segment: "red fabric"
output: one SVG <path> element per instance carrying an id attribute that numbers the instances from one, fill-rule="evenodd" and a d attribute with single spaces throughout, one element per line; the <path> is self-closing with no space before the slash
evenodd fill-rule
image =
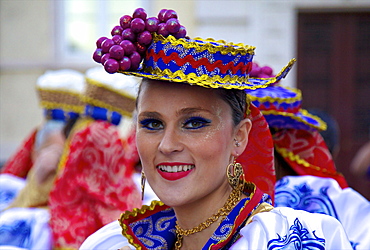
<path id="1" fill-rule="evenodd" d="M 122 211 L 129 210 L 141 206 L 141 197 L 132 178 L 132 161 L 125 158 L 125 153 L 116 126 L 103 121 L 92 121 L 81 128 L 81 120 L 75 126 L 79 129 L 71 135 L 67 154 L 63 166 L 63 155 L 58 176 L 49 198 L 49 204 L 51 216 L 50 224 L 53 234 L 54 248 L 59 249 L 64 248 L 77 249 L 87 237 L 106 224 L 118 219 Z"/>
<path id="2" fill-rule="evenodd" d="M 252 128 L 250 132 L 248 144 L 244 152 L 237 158 L 237 162 L 242 164 L 246 180 L 252 182 L 265 193 L 269 194 L 274 201 L 275 184 L 276 180 L 274 165 L 274 154 L 272 137 L 267 123 L 261 112 L 252 104 L 250 106 L 251 113 L 250 118 L 252 121 Z"/>
<path id="3" fill-rule="evenodd" d="M 323 138 L 318 131 L 311 131 L 291 129 L 283 129 L 275 133 L 273 137 L 275 145 L 277 151 L 293 169 L 298 175 L 309 175 L 321 177 L 329 177 L 336 180 L 342 188 L 349 187 L 343 175 L 337 172 L 335 165 L 329 150 L 326 145 Z M 289 153 L 290 155 L 284 155 L 281 150 Z"/>
<path id="4" fill-rule="evenodd" d="M 5 173 L 14 175 L 22 178 L 26 178 L 27 175 L 33 164 L 32 157 L 33 150 L 35 139 L 37 133 L 37 129 L 34 129 L 30 134 L 23 142 L 19 148 L 17 150 L 8 160 L 4 165 L 1 171 L 1 173 Z"/>

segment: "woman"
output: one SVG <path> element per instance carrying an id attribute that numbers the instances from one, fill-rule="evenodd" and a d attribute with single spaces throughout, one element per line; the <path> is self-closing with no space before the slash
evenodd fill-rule
<path id="1" fill-rule="evenodd" d="M 272 160 L 272 151 L 271 136 L 261 115 L 253 106 L 249 106 L 244 89 L 264 87 L 282 78 L 291 68 L 293 61 L 276 77 L 267 79 L 248 79 L 254 51 L 254 47 L 206 40 L 176 39 L 171 36 L 166 37 L 154 35 L 153 40 L 147 51 L 141 70 L 119 72 L 144 77 L 138 96 L 137 107 L 136 142 L 144 173 L 154 191 L 161 201 L 153 201 L 151 205 L 123 213 L 119 219 L 124 237 L 119 237 L 120 231 L 115 225 L 109 225 L 88 239 L 79 249 L 112 249 L 128 245 L 139 249 L 271 249 L 293 246 L 300 243 L 303 247 L 313 246 L 319 249 L 330 248 L 345 249 L 350 247 L 345 234 L 337 221 L 327 216 L 310 214 L 289 209 L 272 209 L 271 199 L 251 182 L 245 182 L 244 176 L 248 177 L 249 173 L 243 173 L 243 167 L 237 163 L 239 157 L 250 157 L 250 163 L 255 164 L 255 168 L 265 168 L 253 161 Z M 271 150 L 254 148 L 254 153 L 245 154 L 249 146 L 261 146 L 260 142 Z M 274 182 L 269 178 L 271 173 L 267 173 L 265 182 Z"/>
<path id="2" fill-rule="evenodd" d="M 56 179 L 50 193 L 49 205 L 50 211 L 50 226 L 52 230 L 54 249 L 77 249 L 88 236 L 106 224 L 117 218 L 122 210 L 132 209 L 141 205 L 140 194 L 132 178 L 133 169 L 137 161 L 136 157 L 127 154 L 124 149 L 117 125 L 124 116 L 131 116 L 135 106 L 136 78 L 123 75 L 109 75 L 101 67 L 89 69 L 86 73 L 86 87 L 82 97 L 85 103 L 85 111 L 71 128 L 58 168 Z"/>

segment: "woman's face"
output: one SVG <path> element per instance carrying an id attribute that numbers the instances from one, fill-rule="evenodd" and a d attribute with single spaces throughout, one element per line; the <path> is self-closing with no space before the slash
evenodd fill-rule
<path id="1" fill-rule="evenodd" d="M 236 154 L 234 139 L 237 133 L 232 121 L 231 107 L 217 95 L 216 90 L 182 84 L 153 81 L 147 81 L 143 83 L 138 100 L 137 145 L 144 171 L 149 183 L 159 198 L 166 204 L 174 207 L 192 203 L 202 199 L 224 193 L 229 189 L 226 173 L 226 168 Z"/>

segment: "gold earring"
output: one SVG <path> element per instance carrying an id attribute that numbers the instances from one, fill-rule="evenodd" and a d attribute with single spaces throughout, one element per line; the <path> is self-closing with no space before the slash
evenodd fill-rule
<path id="1" fill-rule="evenodd" d="M 230 185 L 232 188 L 241 192 L 243 191 L 244 185 L 245 184 L 244 177 L 244 172 L 241 164 L 234 161 L 234 162 L 229 164 L 227 168 L 227 175 L 228 181 Z"/>
<path id="2" fill-rule="evenodd" d="M 144 198 L 144 193 L 145 187 L 146 177 L 144 172 L 142 169 L 141 176 L 141 187 L 142 197 L 142 201 Z"/>

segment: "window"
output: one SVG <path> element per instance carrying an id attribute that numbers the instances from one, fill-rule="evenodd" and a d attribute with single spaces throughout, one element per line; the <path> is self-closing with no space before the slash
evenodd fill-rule
<path id="1" fill-rule="evenodd" d="M 131 15 L 137 7 L 142 7 L 148 10 L 149 1 L 139 0 L 66 0 L 64 1 L 54 1 L 55 7 L 55 54 L 56 60 L 62 64 L 71 64 L 92 63 L 92 54 L 96 47 L 95 43 L 98 38 L 102 36 L 110 37 L 110 31 L 115 25 L 119 25 L 119 20 L 122 15 Z"/>

